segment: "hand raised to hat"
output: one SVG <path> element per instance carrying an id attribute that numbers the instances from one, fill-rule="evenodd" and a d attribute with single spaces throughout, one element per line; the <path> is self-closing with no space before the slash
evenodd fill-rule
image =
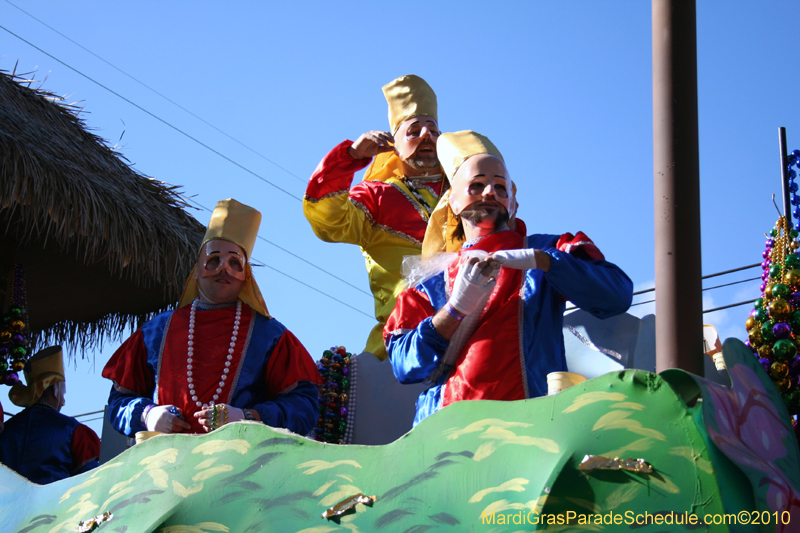
<path id="1" fill-rule="evenodd" d="M 380 153 L 386 152 L 394 150 L 394 139 L 390 132 L 373 130 L 360 135 L 348 150 L 349 155 L 355 159 L 362 159 L 371 158 Z"/>

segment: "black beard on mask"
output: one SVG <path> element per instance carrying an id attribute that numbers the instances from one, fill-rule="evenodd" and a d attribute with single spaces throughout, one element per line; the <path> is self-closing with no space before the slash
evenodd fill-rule
<path id="1" fill-rule="evenodd" d="M 459 216 L 475 225 L 479 224 L 481 222 L 491 215 L 488 209 L 481 207 L 477 207 L 473 208 L 468 206 L 467 208 L 463 209 Z M 494 230 L 498 230 L 508 222 L 510 218 L 508 211 L 504 208 L 500 208 L 495 219 Z"/>
<path id="2" fill-rule="evenodd" d="M 453 232 L 453 240 L 460 240 L 465 237 L 464 224 L 463 220 L 467 220 L 473 224 L 478 224 L 490 214 L 486 208 L 474 208 L 466 207 L 458 216 L 460 219 L 456 228 Z M 494 231 L 499 230 L 509 221 L 510 217 L 507 210 L 504 208 L 498 212 L 495 220 Z"/>

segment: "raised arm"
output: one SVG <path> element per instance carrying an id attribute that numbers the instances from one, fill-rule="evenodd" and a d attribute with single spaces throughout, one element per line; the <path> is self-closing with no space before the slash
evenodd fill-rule
<path id="1" fill-rule="evenodd" d="M 350 188 L 355 173 L 368 165 L 372 157 L 356 158 L 349 153 L 354 145 L 351 141 L 344 141 L 338 145 L 325 156 L 310 178 L 303 201 L 304 214 L 316 235 L 325 242 L 342 242 L 354 244 L 361 244 L 370 225 L 364 212 L 351 203 L 349 198 Z"/>

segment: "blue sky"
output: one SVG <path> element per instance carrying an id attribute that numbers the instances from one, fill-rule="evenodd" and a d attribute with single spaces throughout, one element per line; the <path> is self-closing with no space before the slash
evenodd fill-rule
<path id="1" fill-rule="evenodd" d="M 398 76 L 412 72 L 425 78 L 438 94 L 442 130 L 474 129 L 490 137 L 501 150 L 519 190 L 520 216 L 535 233 L 587 232 L 607 257 L 625 270 L 639 289 L 654 286 L 651 5 L 646 1 L 484 2 L 180 2 L 0 1 L 0 68 L 32 74 L 48 90 L 80 103 L 87 126 L 117 148 L 142 173 L 179 186 L 204 207 L 231 196 L 264 212 L 261 236 L 367 292 L 364 261 L 356 246 L 325 244 L 314 236 L 303 216 L 300 202 L 308 176 L 329 149 L 370 129 L 387 129 L 386 106 L 379 87 Z M 790 149 L 800 148 L 800 71 L 795 64 L 800 45 L 795 2 L 785 1 L 698 1 L 698 75 L 703 273 L 708 274 L 760 262 L 766 233 L 778 218 L 770 196 L 780 193 L 777 130 L 785 125 Z M 329 276 L 267 242 L 258 241 L 253 258 L 268 265 L 255 272 L 272 314 L 293 330 L 316 358 L 332 343 L 360 351 L 372 323 L 372 297 Z M 110 339 L 102 350 L 84 353 L 70 372 L 66 413 L 76 414 L 103 408 L 109 386 L 98 374 L 118 343 Z M 705 309 L 758 297 L 758 281 L 703 293 Z M 705 315 L 705 322 L 717 325 L 722 337 L 743 337 L 747 306 Z M 201 118 L 196 118 L 114 68 L 122 70 Z M 346 306 L 277 272 L 286 273 L 355 308 Z M 87 78 L 98 82 L 153 114 L 146 113 Z M 219 156 L 176 130 L 183 131 L 236 163 Z M 722 282 L 759 276 L 752 269 Z M 638 315 L 654 312 L 652 304 L 633 308 Z M 209 213 L 197 211 L 194 215 L 205 224 Z M 48 54 L 8 33 L 12 31 Z M 286 189 L 282 192 L 252 174 Z M 83 73 L 85 78 L 47 54 Z M 703 286 L 720 285 L 719 277 Z"/>

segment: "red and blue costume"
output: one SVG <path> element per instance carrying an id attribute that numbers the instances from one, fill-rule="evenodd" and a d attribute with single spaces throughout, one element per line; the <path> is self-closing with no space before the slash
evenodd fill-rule
<path id="1" fill-rule="evenodd" d="M 278 321 L 259 314 L 247 305 L 243 305 L 238 339 L 235 344 L 230 374 L 218 397 L 218 402 L 240 408 L 256 410 L 265 424 L 288 429 L 298 434 L 306 434 L 314 427 L 318 417 L 318 395 L 316 386 L 321 380 L 315 363 L 299 340 Z M 180 409 L 184 419 L 192 425 L 191 432 L 205 432 L 193 414 L 201 409 L 190 398 L 187 377 L 187 352 L 190 306 L 185 306 L 173 311 L 162 313 L 133 334 L 115 353 L 104 368 L 102 376 L 114 381 L 109 398 L 109 420 L 117 430 L 129 436 L 146 429 L 141 419 L 143 409 L 150 404 L 173 405 Z M 193 383 L 198 398 L 206 404 L 210 401 L 219 385 L 235 320 L 236 304 L 205 304 L 198 301 L 196 314 L 193 365 Z"/>
<path id="2" fill-rule="evenodd" d="M 91 428 L 79 423 L 76 419 L 60 413 L 50 406 L 39 403 L 25 409 L 6 422 L 4 430 L 0 435 L 0 462 L 35 483 L 46 484 L 83 473 L 97 466 L 100 449 L 100 440 Z"/>
<path id="3" fill-rule="evenodd" d="M 527 248 L 540 249 L 552 257 L 549 271 L 502 268 L 492 293 L 480 316 L 476 329 L 458 355 L 452 368 L 446 369 L 418 399 L 414 424 L 453 402 L 465 400 L 516 400 L 547 395 L 546 374 L 567 369 L 562 329 L 566 300 L 601 319 L 626 312 L 632 300 L 632 283 L 621 269 L 606 261 L 592 241 L 582 233 L 558 235 L 525 235 L 525 225 L 517 219 L 516 230 L 502 231 L 482 238 L 475 245 L 462 247 L 490 252 Z M 445 271 L 402 293 L 385 327 L 384 337 L 395 375 L 401 383 L 422 383 L 437 371 L 449 344 L 432 326 L 432 316 L 447 303 L 458 271 L 459 261 L 454 261 Z"/>

